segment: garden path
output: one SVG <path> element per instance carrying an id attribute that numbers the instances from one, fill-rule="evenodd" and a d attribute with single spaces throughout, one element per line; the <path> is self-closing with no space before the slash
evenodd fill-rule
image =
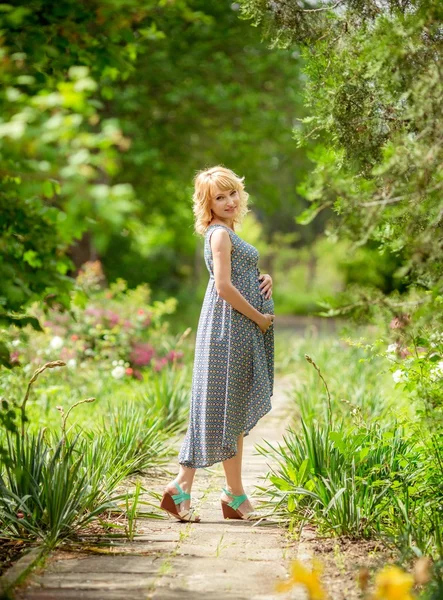
<path id="1" fill-rule="evenodd" d="M 15 598 L 22 600 L 78 600 L 82 599 L 107 600 L 161 600 L 210 598 L 214 600 L 230 597 L 236 600 L 285 600 L 286 594 L 278 594 L 274 591 L 275 583 L 286 577 L 290 560 L 296 553 L 296 544 L 288 539 L 283 528 L 273 521 L 256 523 L 223 520 L 219 500 L 220 489 L 224 483 L 222 463 L 211 468 L 198 470 L 193 489 L 193 502 L 203 521 L 197 524 L 181 523 L 171 518 L 155 521 L 148 519 L 138 521 L 137 536 L 133 542 L 117 541 L 111 550 L 91 543 L 89 551 L 56 551 L 48 560 L 44 569 L 36 570 L 21 587 L 16 589 Z M 264 439 L 271 443 L 281 440 L 287 421 L 288 402 L 286 392 L 291 386 L 291 377 L 276 377 L 272 411 L 262 419 L 244 440 L 244 480 L 246 492 L 252 494 L 255 484 L 260 485 L 269 468 L 267 459 L 255 451 L 254 444 L 261 444 Z M 167 479 L 156 478 L 155 482 L 146 480 L 144 484 L 161 492 Z M 170 464 L 172 472 L 176 474 L 176 464 Z"/>

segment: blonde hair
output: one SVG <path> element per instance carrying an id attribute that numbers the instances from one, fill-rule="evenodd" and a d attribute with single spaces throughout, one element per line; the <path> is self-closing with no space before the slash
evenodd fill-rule
<path id="1" fill-rule="evenodd" d="M 209 224 L 213 216 L 210 206 L 214 185 L 224 192 L 235 188 L 239 193 L 239 204 L 238 209 L 234 218 L 234 224 L 240 224 L 244 216 L 249 212 L 248 203 L 249 194 L 245 190 L 244 181 L 244 177 L 240 177 L 231 170 L 221 165 L 218 165 L 211 168 L 198 171 L 194 178 L 193 209 L 195 220 L 194 230 L 200 235 L 204 235 Z"/>

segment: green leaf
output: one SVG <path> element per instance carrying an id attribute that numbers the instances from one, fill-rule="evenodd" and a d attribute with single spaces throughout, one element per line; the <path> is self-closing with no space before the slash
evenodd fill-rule
<path id="1" fill-rule="evenodd" d="M 10 360 L 10 352 L 7 346 L 4 342 L 0 342 L 0 365 L 2 365 L 9 369 L 11 369 L 13 365 L 12 364 Z"/>
<path id="2" fill-rule="evenodd" d="M 304 225 L 311 223 L 320 212 L 329 206 L 330 206 L 330 202 L 322 203 L 318 203 L 314 202 L 314 203 L 299 215 L 295 219 L 296 223 Z"/>
<path id="3" fill-rule="evenodd" d="M 298 477 L 298 481 L 299 485 L 302 485 L 303 483 L 304 478 L 310 462 L 308 456 L 302 463 L 299 468 Z"/>
<path id="4" fill-rule="evenodd" d="M 364 460 L 364 459 L 368 454 L 370 451 L 370 447 L 365 447 L 361 449 L 359 454 L 360 458 L 360 461 Z"/>
<path id="5" fill-rule="evenodd" d="M 42 262 L 38 256 L 37 252 L 33 250 L 27 250 L 23 255 L 23 260 L 28 263 L 31 267 L 36 268 L 40 267 L 42 266 Z"/>
<path id="6" fill-rule="evenodd" d="M 84 308 L 86 307 L 89 299 L 87 295 L 84 291 L 80 290 L 75 290 L 72 294 L 72 301 L 73 305 L 83 309 Z"/>
<path id="7" fill-rule="evenodd" d="M 289 495 L 288 500 L 288 510 L 289 512 L 293 512 L 294 511 L 296 507 L 296 503 L 295 499 L 293 495 Z"/>
<path id="8" fill-rule="evenodd" d="M 339 451 L 340 453 L 345 454 L 346 452 L 346 446 L 343 440 L 343 436 L 341 433 L 332 431 L 330 432 L 329 433 L 329 437 Z"/>
<path id="9" fill-rule="evenodd" d="M 43 182 L 42 186 L 43 194 L 48 198 L 53 198 L 54 194 L 54 189 L 51 181 L 47 180 Z"/>
<path id="10" fill-rule="evenodd" d="M 270 476 L 269 478 L 272 483 L 280 490 L 285 491 L 290 491 L 293 487 L 285 480 L 276 476 Z"/>
<path id="11" fill-rule="evenodd" d="M 43 331 L 43 330 L 37 318 L 31 316 L 25 315 L 15 315 L 7 314 L 5 317 L 8 322 L 18 327 L 23 328 L 29 325 L 36 331 Z"/>

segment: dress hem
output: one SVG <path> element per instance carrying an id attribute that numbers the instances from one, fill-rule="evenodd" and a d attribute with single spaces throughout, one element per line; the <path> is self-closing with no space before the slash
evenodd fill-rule
<path id="1" fill-rule="evenodd" d="M 237 452 L 236 450 L 235 452 L 228 455 L 224 457 L 208 463 L 196 465 L 197 464 L 190 464 L 190 461 L 184 461 L 178 463 L 184 467 L 197 469 L 198 468 L 207 468 L 236 456 Z M 251 430 L 257 425 L 258 421 L 272 410 L 272 404 L 268 409 L 259 415 L 255 420 L 244 432 L 244 437 L 248 436 Z M 271 394 L 269 398 L 272 398 L 273 394 Z"/>

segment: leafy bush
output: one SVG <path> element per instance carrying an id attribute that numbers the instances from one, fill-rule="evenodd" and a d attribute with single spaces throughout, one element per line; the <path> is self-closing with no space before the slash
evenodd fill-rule
<path id="1" fill-rule="evenodd" d="M 150 289 L 145 284 L 129 291 L 125 281 L 119 280 L 107 288 L 103 286 L 103 276 L 99 262 L 84 264 L 77 280 L 77 290 L 74 294 L 73 306 L 69 312 L 49 311 L 43 321 L 43 315 L 36 310 L 36 315 L 45 327 L 42 333 L 23 331 L 10 332 L 12 351 L 10 357 L 11 364 L 25 364 L 25 370 L 30 370 L 33 363 L 39 362 L 42 356 L 52 360 L 61 359 L 73 370 L 85 368 L 91 363 L 99 364 L 103 377 L 107 372 L 115 379 L 134 378 L 142 380 L 145 369 L 160 371 L 170 365 L 180 368 L 183 364 L 184 352 L 174 347 L 190 332 L 189 328 L 177 342 L 172 338 L 168 338 L 168 323 L 163 318 L 176 310 L 177 301 L 172 297 L 164 302 L 152 301 Z"/>
<path id="2" fill-rule="evenodd" d="M 270 493 L 292 516 L 302 520 L 313 519 L 323 530 L 354 537 L 367 537 L 383 531 L 382 523 L 387 518 L 392 499 L 408 485 L 415 470 L 409 471 L 415 460 L 413 445 L 405 439 L 402 429 L 382 428 L 377 424 L 366 427 L 345 427 L 344 422 L 336 423 L 333 430 L 330 425 L 313 422 L 306 423 L 302 418 L 300 433 L 289 428 L 283 442 L 273 454 L 278 463 L 278 468 L 269 478 L 275 487 Z M 267 454 L 266 446 L 259 446 L 260 452 Z"/>
<path id="3" fill-rule="evenodd" d="M 438 419 L 428 423 L 423 418 L 425 395 L 413 393 L 414 401 L 403 393 L 417 392 L 412 376 L 400 383 L 387 379 L 389 372 L 398 370 L 398 363 L 419 366 L 424 352 L 410 358 L 403 346 L 390 345 L 387 352 L 380 350 L 380 340 L 363 348 L 360 341 L 346 351 L 342 344 L 326 339 L 300 342 L 292 354 L 294 363 L 297 367 L 298 381 L 291 394 L 299 410 L 293 415 L 294 424 L 288 427 L 282 443 L 257 445 L 259 452 L 274 459 L 275 465 L 268 475 L 269 484 L 262 487 L 268 507 L 292 528 L 308 521 L 315 523 L 321 531 L 354 537 L 376 536 L 396 545 L 406 558 L 428 555 L 442 561 L 442 482 L 440 437 L 435 429 Z M 325 365 L 325 375 L 307 353 L 305 358 L 315 368 L 305 372 L 300 363 L 303 351 L 313 345 L 319 358 Z M 437 372 L 429 365 L 415 371 L 423 386 L 429 373 L 438 384 Z M 439 343 L 434 333 L 428 353 L 439 357 Z M 325 394 L 318 392 L 318 375 L 323 382 Z M 433 385 L 427 385 L 427 393 L 434 399 Z M 331 383 L 324 378 L 332 380 L 334 395 L 330 393 Z"/>
<path id="4" fill-rule="evenodd" d="M 183 401 L 183 394 L 178 393 L 175 400 L 164 397 L 164 405 L 175 407 L 173 417 L 183 421 L 168 422 L 158 393 L 155 403 L 148 404 L 142 397 L 126 403 L 123 407 L 115 406 L 109 407 L 108 414 L 93 429 L 85 430 L 78 424 L 68 427 L 68 420 L 74 408 L 94 402 L 95 398 L 80 400 L 66 410 L 61 406 L 56 407 L 61 414 L 61 434 L 53 429 L 39 429 L 33 432 L 27 413 L 31 389 L 40 374 L 47 369 L 64 366 L 62 360 L 46 364 L 35 372 L 29 383 L 22 402 L 3 400 L 3 407 L 8 415 L 8 425 L 0 437 L 0 526 L 3 538 L 18 538 L 30 541 L 38 539 L 51 548 L 67 537 L 71 537 L 106 511 L 122 512 L 118 502 L 124 498 L 128 506 L 128 492 L 120 494 L 117 488 L 127 476 L 165 464 L 169 456 L 169 436 L 184 424 L 183 408 L 179 409 L 178 402 Z M 137 487 L 137 501 L 141 490 Z"/>

